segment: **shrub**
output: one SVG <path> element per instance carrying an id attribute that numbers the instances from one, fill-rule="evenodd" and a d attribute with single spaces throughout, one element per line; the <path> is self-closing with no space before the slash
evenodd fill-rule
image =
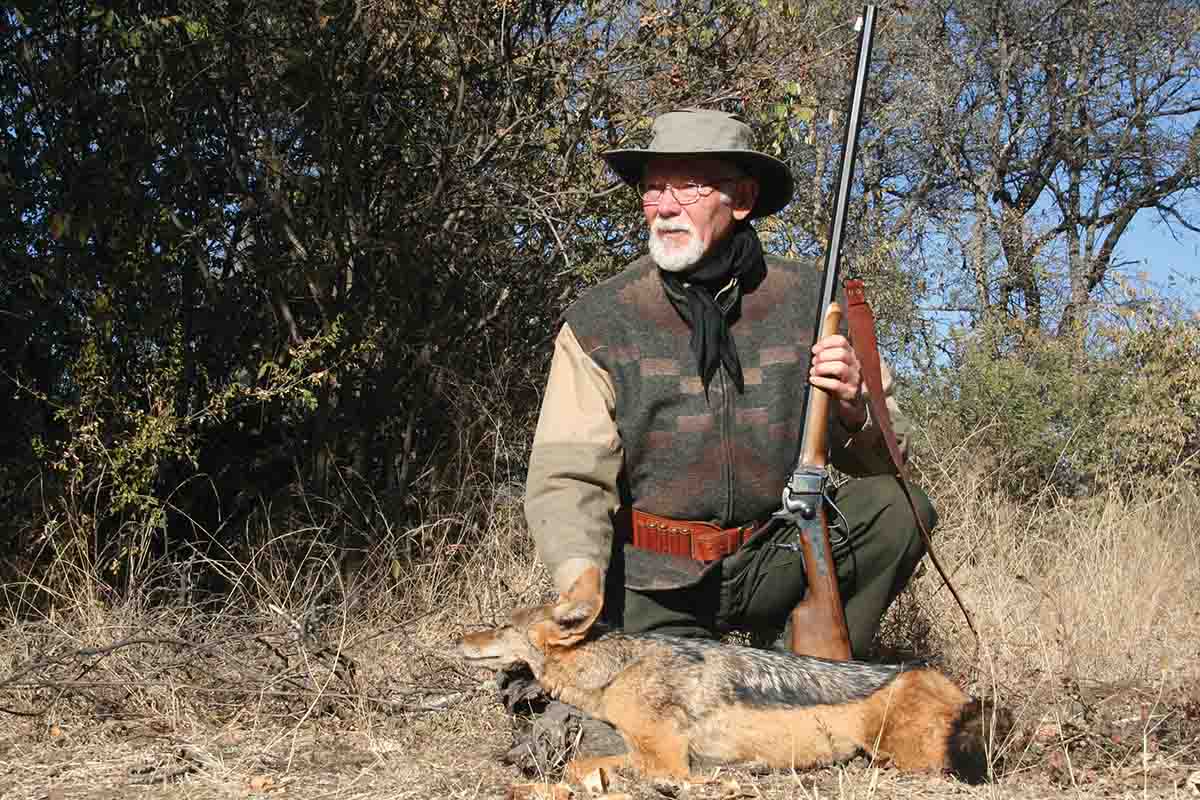
<path id="1" fill-rule="evenodd" d="M 1193 478 L 1197 475 L 1198 425 L 1200 421 L 1200 328 L 1194 320 L 1170 318 L 1161 306 L 1149 307 L 1126 326 L 1105 329 L 1104 335 L 1082 349 L 1066 340 L 1027 330 L 1009 321 L 987 323 L 957 341 L 950 363 L 936 370 L 920 393 L 910 391 L 907 403 L 929 439 L 930 448 L 922 448 L 927 461 L 941 453 L 961 452 L 964 441 L 973 462 L 988 465 L 991 484 L 1017 499 L 1028 499 L 1047 489 L 1073 496 L 1108 487 L 1120 487 L 1171 476 Z"/>

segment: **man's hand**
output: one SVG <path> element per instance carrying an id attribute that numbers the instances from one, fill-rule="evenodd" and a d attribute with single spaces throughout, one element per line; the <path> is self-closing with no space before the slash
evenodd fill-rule
<path id="1" fill-rule="evenodd" d="M 835 408 L 843 424 L 849 431 L 856 432 L 862 429 L 867 419 L 867 406 L 862 393 L 863 384 L 860 364 L 848 340 L 842 335 L 836 334 L 821 339 L 814 345 L 809 377 L 810 383 L 829 392 L 836 402 Z"/>
<path id="2" fill-rule="evenodd" d="M 552 611 L 553 621 L 557 629 L 555 635 L 551 637 L 550 643 L 560 646 L 570 646 L 584 639 L 601 612 L 604 598 L 604 575 L 598 568 L 593 566 L 585 569 L 566 592 L 562 593 Z"/>

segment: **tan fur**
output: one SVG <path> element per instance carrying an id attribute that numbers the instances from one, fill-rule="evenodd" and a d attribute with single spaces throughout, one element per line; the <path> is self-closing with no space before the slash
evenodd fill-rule
<path id="1" fill-rule="evenodd" d="M 745 671 L 744 649 L 731 646 L 702 646 L 664 638 L 613 635 L 583 638 L 596 618 L 567 593 L 555 604 L 515 612 L 509 625 L 463 637 L 458 652 L 469 660 L 495 667 L 518 662 L 528 663 L 544 687 L 553 695 L 618 728 L 629 748 L 628 755 L 572 761 L 567 776 L 577 778 L 599 766 L 632 768 L 648 776 L 686 778 L 693 759 L 709 764 L 756 764 L 774 768 L 806 768 L 843 761 L 861 751 L 908 771 L 941 771 L 951 767 L 952 742 L 962 735 L 960 720 L 971 699 L 943 675 L 931 669 L 916 668 L 889 675 L 880 687 L 860 697 L 819 702 L 819 693 L 881 668 L 813 660 L 802 661 L 818 679 L 796 691 L 811 691 L 802 702 L 788 702 L 784 686 L 782 700 L 755 701 L 738 695 L 734 686 Z M 776 676 L 759 664 L 767 682 Z"/>

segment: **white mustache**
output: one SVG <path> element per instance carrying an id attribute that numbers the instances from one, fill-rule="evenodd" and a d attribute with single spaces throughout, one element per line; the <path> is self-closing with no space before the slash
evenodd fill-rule
<path id="1" fill-rule="evenodd" d="M 656 234 L 677 232 L 694 233 L 692 226 L 690 224 L 679 222 L 671 222 L 660 219 L 655 219 L 652 225 L 652 232 Z"/>

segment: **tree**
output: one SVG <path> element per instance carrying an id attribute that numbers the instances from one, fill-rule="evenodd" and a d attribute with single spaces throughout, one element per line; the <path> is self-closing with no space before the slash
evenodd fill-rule
<path id="1" fill-rule="evenodd" d="M 247 521 L 269 498 L 281 510 L 301 491 L 347 511 L 330 529 L 339 536 L 386 523 L 402 530 L 436 514 L 448 487 L 471 489 L 475 460 L 489 451 L 489 481 L 519 480 L 545 358 L 558 313 L 579 288 L 620 266 L 637 246 L 637 208 L 597 157 L 599 151 L 639 140 L 660 106 L 742 102 L 754 79 L 777 91 L 772 71 L 755 67 L 772 41 L 742 4 L 685 4 L 667 14 L 621 2 L 413 3 L 168 2 L 60 0 L 16 5 L 4 15 L 0 138 L 10 161 L 2 197 L 9 211 L 0 230 L 6 312 L 20 322 L 5 328 L 6 402 L 21 431 L 3 466 L 17 539 L 63 511 L 81 522 L 76 539 L 89 561 L 129 573 L 151 551 L 242 552 Z M 496 421 L 497 395 L 514 410 Z M 663 69 L 664 52 L 685 71 Z"/>
<path id="2" fill-rule="evenodd" d="M 1034 330 L 1049 328 L 1066 337 L 1082 335 L 1093 300 L 1119 262 L 1119 242 L 1138 212 L 1157 213 L 1168 223 L 1193 232 L 1199 229 L 1181 210 L 1200 184 L 1200 34 L 1200 13 L 1191 4 L 1145 0 L 1025 1 L 937 0 L 918 5 L 888 55 L 905 65 L 906 85 L 897 90 L 897 100 L 916 111 L 911 122 L 923 135 L 909 137 L 910 158 L 955 187 L 959 198 L 935 211 L 950 231 L 966 229 L 961 249 L 978 314 L 996 312 L 1020 317 Z M 1054 297 L 1055 279 L 1065 274 L 1065 291 Z M 1055 248 L 1066 268 L 1055 269 Z"/>

